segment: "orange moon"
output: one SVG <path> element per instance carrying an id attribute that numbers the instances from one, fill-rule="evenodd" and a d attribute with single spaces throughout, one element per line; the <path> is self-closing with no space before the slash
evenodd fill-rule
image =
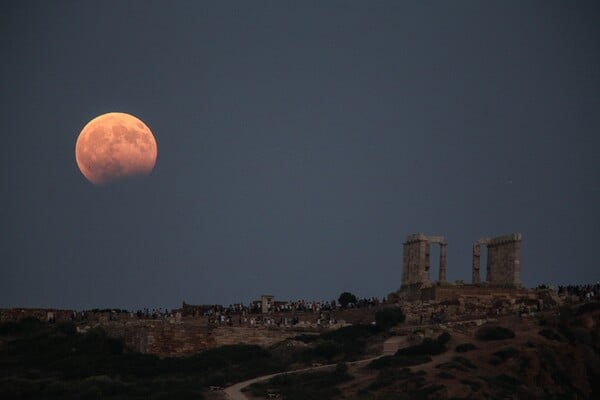
<path id="1" fill-rule="evenodd" d="M 89 181 L 98 186 L 125 179 L 147 175 L 153 170 L 157 156 L 157 146 L 156 141 L 150 129 L 139 119 L 129 114 L 117 112 L 111 112 L 94 118 L 84 126 L 78 137 L 75 148 L 76 162 L 81 172 Z"/>

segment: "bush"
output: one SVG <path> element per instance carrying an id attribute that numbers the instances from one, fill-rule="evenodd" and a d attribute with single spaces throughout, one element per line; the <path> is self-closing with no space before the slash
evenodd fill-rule
<path id="1" fill-rule="evenodd" d="M 484 326 L 479 329 L 476 333 L 476 338 L 480 340 L 488 341 L 497 340 L 502 340 L 514 338 L 515 336 L 514 332 L 510 329 L 499 326 Z"/>
<path id="2" fill-rule="evenodd" d="M 504 374 L 500 374 L 502 375 L 495 376 L 481 377 L 491 385 L 495 387 L 503 388 L 509 390 L 513 390 L 517 387 L 523 383 L 515 378 L 511 376 Z"/>
<path id="3" fill-rule="evenodd" d="M 520 353 L 520 351 L 512 347 L 510 347 L 497 351 L 493 353 L 493 356 L 496 357 L 502 362 L 506 361 L 507 359 L 517 357 Z"/>
<path id="4" fill-rule="evenodd" d="M 328 360 L 332 358 L 336 355 L 341 352 L 341 346 L 335 342 L 330 340 L 326 340 L 318 343 L 315 347 L 314 352 L 318 357 L 322 357 L 328 359 Z"/>
<path id="5" fill-rule="evenodd" d="M 454 357 L 452 361 L 447 362 L 437 365 L 436 368 L 445 370 L 452 369 L 463 371 L 474 370 L 476 369 L 476 366 L 469 360 L 463 357 L 457 356 L 459 357 Z"/>
<path id="6" fill-rule="evenodd" d="M 339 375 L 347 374 L 348 368 L 347 364 L 343 362 L 341 362 L 336 365 L 335 373 Z"/>
<path id="7" fill-rule="evenodd" d="M 457 345 L 455 349 L 455 352 L 462 353 L 477 349 L 477 347 L 471 343 L 464 343 Z"/>
<path id="8" fill-rule="evenodd" d="M 384 369 L 380 371 L 375 381 L 368 386 L 368 390 L 374 390 L 391 385 L 401 380 L 407 379 L 412 377 L 413 375 L 409 368 L 403 368 L 399 370 L 393 369 Z"/>
<path id="9" fill-rule="evenodd" d="M 20 335 L 29 336 L 38 333 L 48 326 L 42 322 L 38 319 L 34 317 L 26 317 L 16 322 L 6 322 L 0 324 L 0 335 Z"/>
<path id="10" fill-rule="evenodd" d="M 576 315 L 581 315 L 585 313 L 592 312 L 598 310 L 600 310 L 600 302 L 591 302 L 582 305 L 578 307 L 576 311 Z"/>
<path id="11" fill-rule="evenodd" d="M 331 359 L 334 355 L 339 353 L 344 359 L 351 359 L 363 354 L 366 346 L 367 339 L 379 333 L 381 328 L 371 325 L 358 324 L 323 333 L 318 337 L 317 344 L 314 349 L 307 350 L 307 356 L 313 353 L 320 357 Z M 324 341 L 329 344 L 323 346 Z M 335 349 L 336 353 L 332 353 Z"/>
<path id="12" fill-rule="evenodd" d="M 343 309 L 344 308 L 346 307 L 350 304 L 356 304 L 358 300 L 357 301 L 357 297 L 353 294 L 349 292 L 344 292 L 339 296 L 338 301 Z"/>
<path id="13" fill-rule="evenodd" d="M 400 323 L 404 322 L 406 317 L 402 309 L 402 308 L 394 306 L 395 307 L 386 307 L 376 312 L 375 317 L 376 325 L 382 329 L 386 330 Z"/>
<path id="14" fill-rule="evenodd" d="M 446 351 L 445 345 L 438 340 L 433 340 L 429 338 L 425 338 L 421 344 L 401 349 L 396 352 L 396 355 L 401 356 L 429 355 L 437 355 L 442 353 Z"/>
<path id="15" fill-rule="evenodd" d="M 473 392 L 477 391 L 481 388 L 481 384 L 475 381 L 472 381 L 464 379 L 462 380 L 460 380 L 460 382 L 470 387 Z"/>
<path id="16" fill-rule="evenodd" d="M 451 338 L 451 336 L 448 332 L 444 332 L 438 336 L 437 341 L 442 344 L 446 344 Z"/>
<path id="17" fill-rule="evenodd" d="M 464 366 L 469 369 L 476 369 L 476 366 L 468 359 L 464 357 L 460 356 L 455 356 L 454 358 L 453 356 L 453 361 Z"/>
<path id="18" fill-rule="evenodd" d="M 352 379 L 353 378 L 345 373 L 334 372 L 317 372 L 295 373 L 284 374 L 278 375 L 265 382 L 254 383 L 248 388 L 253 396 L 266 397 L 268 393 L 274 391 L 280 393 L 284 399 L 321 399 L 325 400 L 330 399 L 339 398 L 340 391 L 335 387 L 338 384 Z"/>
<path id="19" fill-rule="evenodd" d="M 543 329 L 538 332 L 539 336 L 540 335 L 547 338 L 548 339 L 556 341 L 563 342 L 564 340 L 559 334 L 554 331 L 550 329 Z"/>
<path id="20" fill-rule="evenodd" d="M 4 336 L 5 335 L 11 335 L 19 333 L 19 327 L 18 323 L 14 322 L 3 322 L 5 323 L 0 323 L 0 335 Z"/>
<path id="21" fill-rule="evenodd" d="M 60 322 L 56 327 L 57 331 L 58 331 L 66 335 L 72 336 L 76 334 L 76 325 L 71 322 Z"/>
<path id="22" fill-rule="evenodd" d="M 372 361 L 369 365 L 370 368 L 375 369 L 381 369 L 391 367 L 408 367 L 426 363 L 432 361 L 431 357 L 423 355 L 418 355 L 414 356 L 386 356 L 378 358 Z"/>

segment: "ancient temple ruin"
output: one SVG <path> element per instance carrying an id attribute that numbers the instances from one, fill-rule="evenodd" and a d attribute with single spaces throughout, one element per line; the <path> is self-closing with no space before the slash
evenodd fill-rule
<path id="1" fill-rule="evenodd" d="M 414 234 L 408 236 L 404 242 L 403 261 L 402 287 L 417 285 L 420 286 L 430 286 L 430 254 L 431 244 L 438 244 L 440 249 L 439 254 L 439 283 L 446 283 L 446 252 L 447 244 L 443 236 L 427 236 L 423 234 Z"/>
<path id="2" fill-rule="evenodd" d="M 399 294 L 401 298 L 410 299 L 436 299 L 443 291 L 445 296 L 449 290 L 454 293 L 466 291 L 483 290 L 488 288 L 512 290 L 521 288 L 520 273 L 520 251 L 522 235 L 518 233 L 490 238 L 485 237 L 478 240 L 473 244 L 472 263 L 472 284 L 466 285 L 460 281 L 452 285 L 447 282 L 446 271 L 447 244 L 443 236 L 428 236 L 420 233 L 407 236 L 403 248 L 403 261 L 402 280 Z M 432 244 L 439 244 L 439 278 L 437 282 L 432 282 L 430 276 L 430 252 Z M 481 246 L 487 246 L 486 280 L 482 283 L 480 275 Z"/>
<path id="3" fill-rule="evenodd" d="M 472 269 L 472 284 L 480 284 L 480 267 L 481 245 L 485 245 L 488 252 L 486 270 L 486 283 L 491 286 L 516 287 L 521 287 L 520 274 L 520 251 L 522 236 L 520 233 L 490 238 L 484 238 L 477 240 L 473 246 Z"/>

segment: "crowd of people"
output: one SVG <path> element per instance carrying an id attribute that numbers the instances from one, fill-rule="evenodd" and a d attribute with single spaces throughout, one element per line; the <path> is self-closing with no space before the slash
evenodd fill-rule
<path id="1" fill-rule="evenodd" d="M 596 301 L 600 299 L 600 282 L 595 284 L 576 285 L 558 286 L 558 295 L 566 295 L 575 296 L 581 301 Z"/>
<path id="2" fill-rule="evenodd" d="M 557 287 L 543 284 L 536 287 L 536 289 L 541 290 L 547 289 L 551 290 L 556 291 L 558 295 L 563 297 L 567 296 L 574 297 L 579 301 L 584 302 L 596 301 L 600 301 L 600 281 L 595 284 L 565 285 L 560 285 Z"/>
<path id="3" fill-rule="evenodd" d="M 218 305 L 210 306 L 202 309 L 202 315 L 208 318 L 209 323 L 217 325 L 240 326 L 296 326 L 300 321 L 296 313 L 311 313 L 315 316 L 310 318 L 311 323 L 318 327 L 335 325 L 338 321 L 331 315 L 331 311 L 342 309 L 369 308 L 386 304 L 386 298 L 380 299 L 376 297 L 357 299 L 356 303 L 350 303 L 343 307 L 335 300 L 329 301 L 309 301 L 303 300 L 280 302 L 266 302 L 267 314 L 262 314 L 262 301 L 255 301 L 246 306 L 242 304 L 232 304 L 226 307 Z M 196 308 L 203 306 L 192 306 Z"/>
<path id="4" fill-rule="evenodd" d="M 314 301 L 299 300 L 295 301 L 280 302 L 276 301 L 267 303 L 267 312 L 275 312 L 279 313 L 294 312 L 307 312 L 318 313 L 324 311 L 330 311 L 343 308 L 336 300 L 326 301 Z M 209 316 L 217 314 L 223 314 L 227 315 L 236 314 L 258 314 L 262 313 L 262 305 L 261 301 L 254 301 L 247 305 L 239 303 L 227 306 L 215 305 L 206 307 L 203 311 L 203 316 Z M 356 303 L 348 303 L 345 308 L 370 308 L 386 304 L 385 296 L 382 300 L 376 297 L 358 299 Z"/>

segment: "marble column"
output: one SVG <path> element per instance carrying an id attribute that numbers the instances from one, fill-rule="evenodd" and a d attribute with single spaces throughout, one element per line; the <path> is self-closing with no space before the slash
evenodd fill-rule
<path id="1" fill-rule="evenodd" d="M 479 284 L 480 282 L 480 245 L 481 244 L 477 243 L 473 245 L 472 268 L 472 284 Z"/>
<path id="2" fill-rule="evenodd" d="M 439 246 L 439 257 L 440 255 L 439 262 L 439 282 L 441 283 L 445 283 L 447 282 L 446 273 L 446 255 L 447 243 L 440 243 Z"/>

